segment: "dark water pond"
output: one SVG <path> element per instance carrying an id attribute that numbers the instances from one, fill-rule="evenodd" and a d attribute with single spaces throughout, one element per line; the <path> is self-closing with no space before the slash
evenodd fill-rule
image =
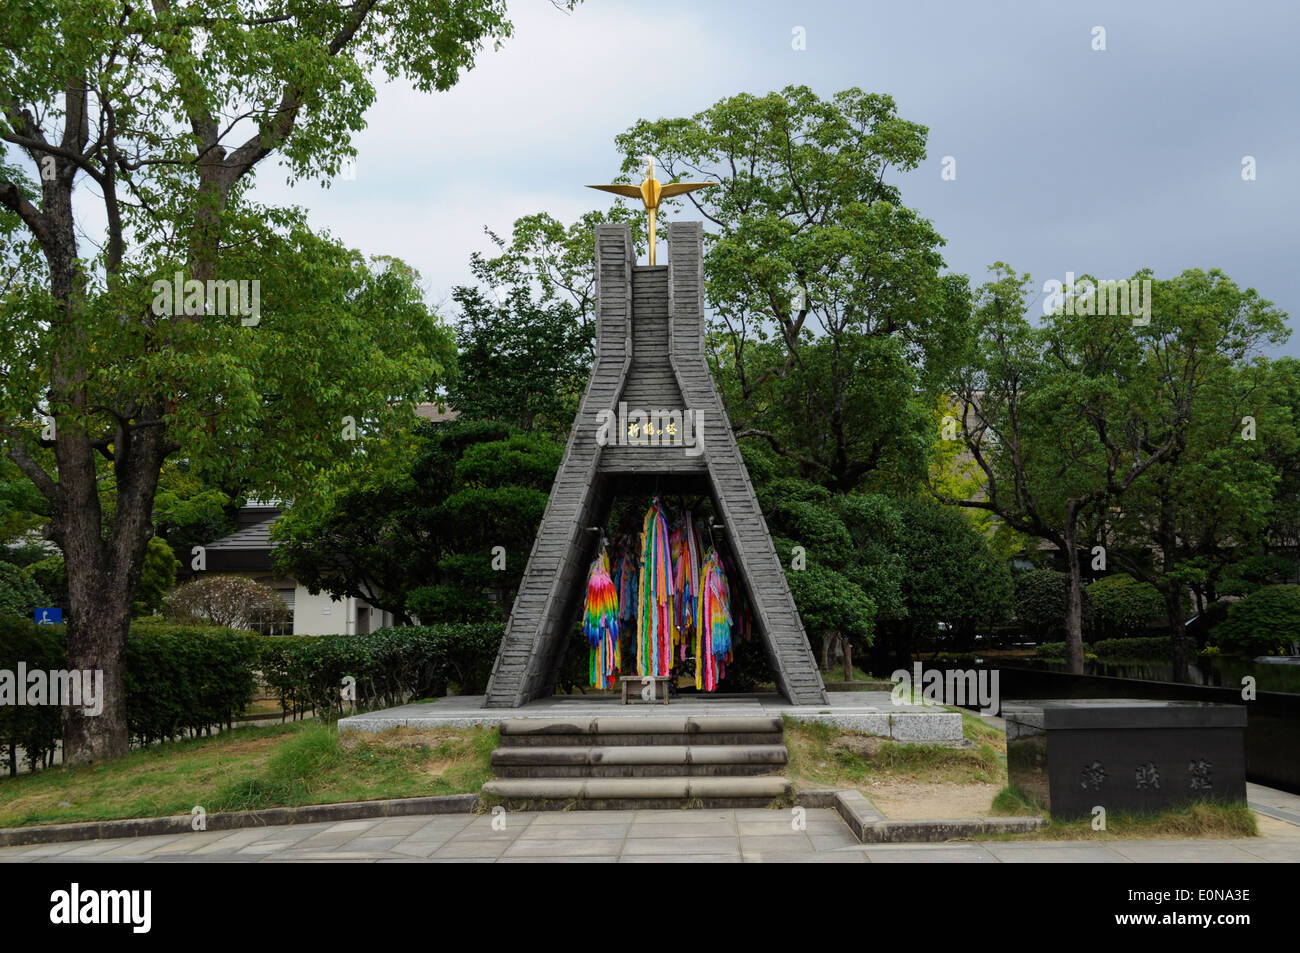
<path id="1" fill-rule="evenodd" d="M 1244 677 L 1252 676 L 1256 679 L 1255 688 L 1260 691 L 1300 693 L 1300 664 L 1261 663 L 1250 660 L 1223 658 L 1201 658 L 1190 666 L 1189 683 L 1213 687 L 1240 688 Z M 1172 664 L 1165 662 L 1115 661 L 1098 660 L 1085 663 L 1085 674 L 1168 682 L 1174 682 Z M 1068 665 L 1063 661 L 1036 660 L 1030 660 L 1033 667 L 1049 671 L 1068 672 Z"/>

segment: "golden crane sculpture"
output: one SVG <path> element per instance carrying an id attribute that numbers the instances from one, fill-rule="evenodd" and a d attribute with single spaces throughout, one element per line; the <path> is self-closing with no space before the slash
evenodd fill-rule
<path id="1" fill-rule="evenodd" d="M 656 214 L 661 200 L 696 190 L 719 185 L 715 182 L 689 183 L 670 183 L 664 186 L 655 178 L 653 157 L 648 157 L 647 178 L 638 186 L 617 184 L 605 185 L 592 185 L 587 187 L 628 197 L 641 199 L 648 212 L 649 224 L 649 265 L 654 267 L 656 259 Z"/>

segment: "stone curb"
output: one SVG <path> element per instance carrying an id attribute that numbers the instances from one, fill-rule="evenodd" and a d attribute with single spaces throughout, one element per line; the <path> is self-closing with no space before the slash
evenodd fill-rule
<path id="1" fill-rule="evenodd" d="M 1038 817 L 991 817 L 944 820 L 887 820 L 861 792 L 849 790 L 830 792 L 807 792 L 822 803 L 807 806 L 833 806 L 861 843 L 931 843 L 966 838 L 982 834 L 1028 832 L 1046 825 L 1046 819 Z M 833 795 L 833 804 L 823 803 L 832 799 L 827 795 Z"/>
<path id="2" fill-rule="evenodd" d="M 396 817 L 429 814 L 473 813 L 479 803 L 477 794 L 452 795 L 337 803 L 210 814 L 206 819 L 206 831 L 220 831 L 265 826 L 333 822 L 380 817 Z M 71 841 L 191 833 L 193 818 L 189 814 L 169 817 L 128 819 L 0 829 L 0 847 L 31 845 Z"/>

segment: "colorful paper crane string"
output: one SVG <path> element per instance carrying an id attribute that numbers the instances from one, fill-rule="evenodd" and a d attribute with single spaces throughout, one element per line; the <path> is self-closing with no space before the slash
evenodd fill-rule
<path id="1" fill-rule="evenodd" d="M 617 591 L 611 578 L 608 555 L 603 544 L 599 555 L 593 562 L 589 573 L 583 619 L 583 630 L 589 645 L 589 681 L 592 686 L 607 690 L 614 686 L 621 662 L 619 644 L 619 611 Z"/>
<path id="2" fill-rule="evenodd" d="M 698 532 L 692 513 L 688 511 L 672 533 L 671 542 L 673 557 L 674 585 L 674 629 L 679 648 L 679 659 L 686 661 L 689 645 L 693 653 L 698 659 L 698 629 L 697 618 L 700 583 L 700 553 L 702 549 Z"/>
<path id="3" fill-rule="evenodd" d="M 725 677 L 725 665 L 731 661 L 732 637 L 729 586 L 716 549 L 711 547 L 706 554 L 703 567 L 698 616 L 701 635 L 697 664 L 697 687 L 710 692 L 716 689 L 718 681 Z"/>
<path id="4" fill-rule="evenodd" d="M 619 604 L 619 622 L 631 622 L 637 618 L 638 566 L 631 535 L 627 534 L 620 540 L 614 578 Z"/>
<path id="5" fill-rule="evenodd" d="M 670 675 L 674 637 L 672 621 L 673 595 L 674 590 L 669 532 L 661 501 L 656 497 L 645 517 L 641 537 L 642 556 L 639 583 L 637 662 L 639 675 L 664 676 Z"/>

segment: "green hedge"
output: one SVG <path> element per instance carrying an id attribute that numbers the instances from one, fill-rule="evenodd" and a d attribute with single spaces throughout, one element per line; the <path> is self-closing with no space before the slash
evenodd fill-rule
<path id="1" fill-rule="evenodd" d="M 1102 640 L 1085 646 L 1085 652 L 1101 660 L 1110 661 L 1130 660 L 1151 661 L 1167 661 L 1170 656 L 1170 643 L 1167 637 L 1144 637 L 1140 638 L 1110 639 Z M 1041 643 L 1036 649 L 1035 654 L 1037 658 L 1051 660 L 1064 660 L 1066 656 L 1066 642 L 1061 642 Z"/>
<path id="2" fill-rule="evenodd" d="M 160 624 L 133 624 L 128 635 L 125 660 L 126 717 L 132 741 L 145 744 L 229 724 L 246 708 L 255 691 L 259 639 L 254 633 L 209 626 L 180 626 Z M 25 662 L 29 671 L 67 669 L 66 632 L 64 626 L 39 626 L 22 619 L 0 618 L 0 668 L 15 672 L 19 662 Z M 61 710 L 57 707 L 0 706 L 0 748 L 13 761 L 19 749 L 32 768 L 47 762 L 61 737 Z"/>
<path id="3" fill-rule="evenodd" d="M 1261 588 L 1229 607 L 1226 619 L 1212 630 L 1211 640 L 1223 653 L 1252 657 L 1260 655 L 1280 654 L 1287 649 L 1288 644 L 1300 638 L 1300 586 L 1288 585 L 1274 585 Z"/>
<path id="4" fill-rule="evenodd" d="M 169 624 L 133 624 L 127 641 L 125 678 L 128 728 L 134 740 L 145 743 L 174 738 L 186 732 L 210 731 L 212 727 L 228 726 L 242 713 L 254 696 L 261 638 L 253 632 L 213 626 L 185 626 Z"/>
<path id="5" fill-rule="evenodd" d="M 50 706 L 20 706 L 0 705 L 0 749 L 13 771 L 16 767 L 18 751 L 33 769 L 47 762 L 57 748 L 61 733 L 61 709 Z M 62 627 L 39 626 L 23 618 L 0 615 L 0 668 L 16 675 L 19 663 L 24 662 L 29 670 L 51 670 L 66 668 L 66 653 Z"/>
<path id="6" fill-rule="evenodd" d="M 1154 585 L 1119 574 L 1097 580 L 1086 588 L 1093 609 L 1092 630 L 1098 635 L 1123 638 L 1166 623 L 1167 608 L 1162 594 Z"/>
<path id="7" fill-rule="evenodd" d="M 344 678 L 354 677 L 358 707 L 399 704 L 406 699 L 446 695 L 450 684 L 456 684 L 463 695 L 483 692 L 503 637 L 504 623 L 486 622 L 392 627 L 365 635 L 296 636 L 270 638 L 262 640 L 261 669 L 264 682 L 279 698 L 285 712 L 328 711 L 339 708 Z"/>

